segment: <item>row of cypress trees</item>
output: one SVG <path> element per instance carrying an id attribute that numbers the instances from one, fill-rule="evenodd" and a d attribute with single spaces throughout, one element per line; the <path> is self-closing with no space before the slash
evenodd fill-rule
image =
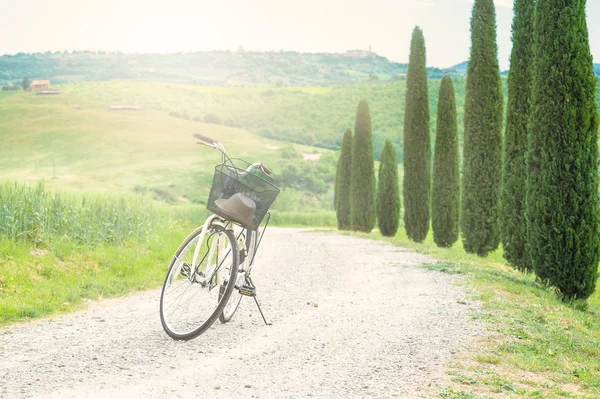
<path id="1" fill-rule="evenodd" d="M 459 183 L 458 143 L 455 96 L 452 79 L 447 75 L 442 81 L 439 96 L 437 139 L 434 167 L 432 223 L 435 243 L 443 247 L 449 247 L 458 239 L 459 199 Z M 367 144 L 371 141 L 370 128 L 370 120 L 367 102 L 363 100 L 358 106 L 355 129 L 358 134 L 353 137 L 351 131 L 347 128 L 342 141 L 342 147 L 337 169 L 334 198 L 339 230 L 355 230 L 369 232 L 372 228 L 375 221 L 367 218 L 372 215 L 369 188 L 374 187 L 369 178 L 373 174 L 364 166 L 372 164 L 372 147 Z M 375 206 L 376 215 L 381 233 L 385 236 L 395 236 L 399 225 L 400 201 L 398 182 L 398 170 L 396 153 L 391 141 L 386 139 L 381 155 Z M 404 182 L 413 192 L 412 199 L 417 212 L 421 212 L 420 216 L 410 218 L 408 223 L 413 222 L 418 225 L 415 230 L 421 242 L 426 236 L 429 226 L 429 183 L 423 184 L 422 179 L 429 181 L 429 162 L 422 162 L 422 155 L 412 158 L 420 164 L 411 170 L 418 184 L 409 185 L 405 176 Z M 408 141 L 429 157 L 429 129 L 423 129 L 423 123 L 417 123 L 420 136 Z M 422 53 L 414 58 L 424 66 L 424 44 L 422 33 L 417 27 L 415 38 L 419 43 L 415 48 Z M 427 98 L 427 77 L 426 72 L 420 76 L 421 87 L 414 85 L 417 89 L 408 92 L 421 94 L 421 98 Z M 406 101 L 418 106 L 419 100 L 412 98 Z M 364 170 L 368 172 L 353 180 L 353 176 Z M 406 151 L 410 153 L 413 147 L 405 145 Z M 362 151 L 370 151 L 370 157 Z"/>
<path id="2" fill-rule="evenodd" d="M 440 87 L 437 126 L 436 150 L 434 160 L 433 189 L 431 185 L 431 166 L 428 94 L 424 36 L 420 28 L 416 27 L 413 33 L 408 71 L 404 137 L 404 201 L 405 205 L 404 222 L 408 238 L 420 242 L 426 238 L 430 222 L 430 204 L 432 208 L 432 225 L 435 242 L 442 247 L 450 247 L 458 238 L 459 206 L 460 200 L 457 123 L 455 97 L 452 79 L 448 75 L 443 79 Z M 354 139 L 349 129 L 345 132 L 337 168 L 334 199 L 339 229 L 346 230 L 371 231 L 375 221 L 373 217 L 376 213 L 380 231 L 385 236 L 395 236 L 399 224 L 400 204 L 396 153 L 390 140 L 386 140 L 381 156 L 374 214 L 372 210 L 373 201 L 369 191 L 376 184 L 371 180 L 373 163 L 371 139 L 371 125 L 367 102 L 363 99 L 357 110 Z M 429 200 L 432 189 L 434 196 L 431 205 Z"/>
<path id="3" fill-rule="evenodd" d="M 342 142 L 342 147 L 337 169 L 334 200 L 339 230 L 353 230 L 365 232 L 370 232 L 376 223 L 374 159 L 373 155 L 372 134 L 369 107 L 366 100 L 362 100 L 358 105 L 353 136 L 350 129 L 346 129 Z"/>
<path id="4" fill-rule="evenodd" d="M 403 186 L 404 208 L 404 224 L 408 238 L 416 242 L 422 242 L 427 236 L 431 219 L 434 240 L 439 247 L 450 247 L 458 239 L 460 192 L 460 179 L 456 109 L 454 86 L 451 78 L 447 76 L 442 79 L 439 95 L 437 122 L 437 131 L 433 170 L 433 187 L 431 187 L 431 157 L 429 105 L 425 42 L 422 30 L 417 26 L 412 33 L 410 56 L 408 68 L 404 132 L 404 175 Z"/>
<path id="5" fill-rule="evenodd" d="M 369 108 L 367 101 L 363 99 L 359 104 L 357 108 L 354 137 L 349 128 L 344 133 L 340 156 L 338 161 L 335 188 L 334 201 L 338 223 L 338 229 L 369 232 L 374 228 L 376 217 L 379 221 L 379 228 L 383 235 L 392 236 L 396 233 L 398 226 L 400 206 L 396 152 L 390 140 L 386 140 L 381 156 L 381 163 L 378 174 L 377 196 L 375 198 L 375 182 L 371 124 Z"/>
<path id="6" fill-rule="evenodd" d="M 594 292 L 598 276 L 598 265 L 600 254 L 598 176 L 598 151 L 597 147 L 598 119 L 595 97 L 596 78 L 594 74 L 585 14 L 586 0 L 576 0 L 566 3 L 560 0 L 515 0 L 515 15 L 513 23 L 513 46 L 509 79 L 509 104 L 505 142 L 502 220 L 502 239 L 505 257 L 512 266 L 522 271 L 534 271 L 540 280 L 555 287 L 564 300 L 586 299 Z"/>
<path id="7" fill-rule="evenodd" d="M 593 293 L 596 284 L 598 262 L 600 258 L 597 133 L 598 121 L 595 98 L 595 77 L 592 64 L 585 14 L 585 0 L 574 0 L 566 5 L 563 0 L 515 0 L 515 10 L 506 130 L 503 144 L 502 133 L 503 96 L 497 53 L 494 0 L 475 0 L 471 21 L 472 44 L 467 77 L 464 121 L 463 174 L 460 184 L 456 127 L 456 107 L 451 78 L 444 78 L 440 90 L 433 184 L 430 188 L 430 150 L 427 76 L 423 33 L 417 26 L 413 33 L 408 73 L 404 134 L 404 221 L 408 237 L 417 242 L 424 241 L 429 229 L 430 190 L 434 240 L 440 246 L 451 246 L 458 237 L 459 204 L 463 245 L 466 251 L 483 256 L 496 249 L 502 239 L 505 258 L 518 270 L 534 271 L 540 280 L 555 287 L 564 299 L 584 299 Z M 359 105 L 355 133 L 368 130 L 368 134 L 354 139 L 351 168 L 344 168 L 340 159 L 339 171 L 352 170 L 349 225 L 356 230 L 370 231 L 374 223 L 373 179 L 370 120 L 366 123 L 365 114 Z M 392 158 L 382 153 L 381 179 L 389 174 L 382 161 Z M 339 211 L 343 209 L 340 189 L 335 200 Z M 387 198 L 382 192 L 389 189 L 380 184 L 377 198 Z M 389 232 L 386 221 L 380 216 L 380 229 Z M 381 214 L 386 202 L 377 201 L 377 213 Z M 357 148 L 368 148 L 369 154 L 357 152 Z"/>

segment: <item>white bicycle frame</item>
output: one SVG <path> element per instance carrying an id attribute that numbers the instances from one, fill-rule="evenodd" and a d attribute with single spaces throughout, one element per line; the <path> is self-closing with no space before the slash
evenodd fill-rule
<path id="1" fill-rule="evenodd" d="M 213 214 L 207 218 L 203 225 L 202 231 L 197 242 L 193 257 L 191 270 L 195 270 L 198 265 L 198 259 L 199 253 L 209 228 L 215 222 L 225 228 L 231 230 L 238 241 L 238 249 L 245 251 L 245 260 L 239 266 L 238 270 L 243 273 L 254 256 L 254 248 L 246 249 L 246 244 L 245 237 L 242 233 L 244 228 L 232 222 L 227 228 L 225 224 L 220 217 Z M 205 274 L 205 279 L 199 283 L 204 285 L 210 282 L 216 274 L 216 281 L 217 285 L 222 285 L 227 276 L 223 275 L 225 271 L 216 264 L 212 264 L 215 252 L 217 253 L 217 259 L 223 259 L 226 248 L 223 243 L 213 242 L 209 251 L 209 257 L 207 261 L 209 268 Z M 222 163 L 226 165 L 226 149 L 222 144 L 217 141 L 207 142 L 204 137 L 198 136 L 202 140 L 201 144 L 218 149 L 222 154 Z M 248 174 L 254 169 L 264 170 L 262 163 L 256 162 L 249 166 L 244 172 L 239 172 L 242 176 Z M 257 230 L 254 234 L 259 234 Z"/>
<path id="2" fill-rule="evenodd" d="M 204 281 L 198 281 L 203 285 L 208 284 L 216 276 L 216 285 L 222 285 L 226 279 L 225 269 L 220 267 L 214 260 L 216 253 L 217 255 L 216 259 L 224 259 L 227 249 L 225 242 L 213 241 L 209 250 L 207 262 L 208 268 L 205 274 Z M 201 233 L 196 244 L 193 257 L 191 270 L 194 271 L 199 264 L 199 253 L 209 228 L 214 223 L 218 223 L 220 226 L 225 227 L 220 217 L 213 214 L 207 218 L 203 225 Z M 243 228 L 235 224 L 231 224 L 228 229 L 232 231 L 238 242 L 238 248 L 242 251 L 246 251 L 246 256 L 244 262 L 239 265 L 239 272 L 244 271 L 245 265 L 249 257 L 248 249 L 247 249 L 244 235 L 242 234 Z M 195 278 L 193 273 L 190 278 Z"/>

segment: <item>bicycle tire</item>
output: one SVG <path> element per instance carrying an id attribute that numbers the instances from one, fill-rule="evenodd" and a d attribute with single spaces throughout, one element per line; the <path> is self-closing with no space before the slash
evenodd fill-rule
<path id="1" fill-rule="evenodd" d="M 176 340 L 189 340 L 195 338 L 205 332 L 218 318 L 229 299 L 234 288 L 233 276 L 237 275 L 239 263 L 239 250 L 233 232 L 219 225 L 215 225 L 210 227 L 198 251 L 197 265 L 192 273 L 193 255 L 203 228 L 199 228 L 194 231 L 184 240 L 175 253 L 170 263 L 167 275 L 161 292 L 160 307 L 160 317 L 163 328 L 170 337 Z M 211 270 L 220 268 L 228 269 L 224 288 L 221 293 L 221 285 L 216 279 L 216 275 Z M 207 275 L 212 276 L 207 281 Z M 212 262 L 216 253 L 216 260 Z M 209 310 L 200 309 L 205 307 Z"/>
<path id="2" fill-rule="evenodd" d="M 235 285 L 239 287 L 241 284 L 245 284 L 246 276 L 250 276 L 251 262 L 253 261 L 255 248 L 255 241 L 257 236 L 257 232 L 249 229 L 245 229 L 246 233 L 246 246 L 248 249 L 247 254 L 244 260 L 239 262 L 241 266 L 245 262 L 247 263 L 245 272 L 239 272 L 239 267 Z M 236 293 L 234 289 L 227 303 L 224 307 L 223 310 L 219 316 L 219 321 L 222 323 L 226 323 L 231 320 L 231 319 L 237 310 L 242 299 L 243 295 L 239 293 L 239 288 Z M 220 294 L 225 291 L 221 288 Z"/>

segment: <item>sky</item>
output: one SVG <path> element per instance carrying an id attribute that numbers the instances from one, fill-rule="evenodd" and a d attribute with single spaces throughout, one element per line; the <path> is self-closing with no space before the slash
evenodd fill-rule
<path id="1" fill-rule="evenodd" d="M 0 54 L 14 54 L 18 52 L 31 52 L 87 50 L 121 51 L 127 53 L 167 53 L 184 51 L 235 50 L 241 47 L 250 51 L 344 52 L 349 49 L 371 49 L 376 53 L 396 62 L 408 62 L 411 33 L 416 24 L 422 28 L 426 41 L 428 66 L 445 68 L 468 60 L 470 43 L 469 24 L 473 0 L 176 0 L 3 0 L 0 21 Z M 511 45 L 512 0 L 494 0 L 496 6 L 499 59 L 501 70 L 508 70 Z M 600 0 L 587 0 L 587 14 L 591 48 L 595 61 L 600 63 L 600 25 L 591 22 L 600 20 Z"/>

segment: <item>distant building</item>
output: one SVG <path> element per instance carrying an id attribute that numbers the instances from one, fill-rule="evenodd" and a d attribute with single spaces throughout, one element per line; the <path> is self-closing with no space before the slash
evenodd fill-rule
<path id="1" fill-rule="evenodd" d="M 50 81 L 48 80 L 33 80 L 29 86 L 29 90 L 34 91 L 38 91 L 48 89 L 50 89 Z"/>
<path id="2" fill-rule="evenodd" d="M 357 58 L 366 58 L 376 56 L 376 53 L 373 52 L 369 50 L 355 49 L 351 50 L 347 50 L 343 55 L 346 57 Z"/>

